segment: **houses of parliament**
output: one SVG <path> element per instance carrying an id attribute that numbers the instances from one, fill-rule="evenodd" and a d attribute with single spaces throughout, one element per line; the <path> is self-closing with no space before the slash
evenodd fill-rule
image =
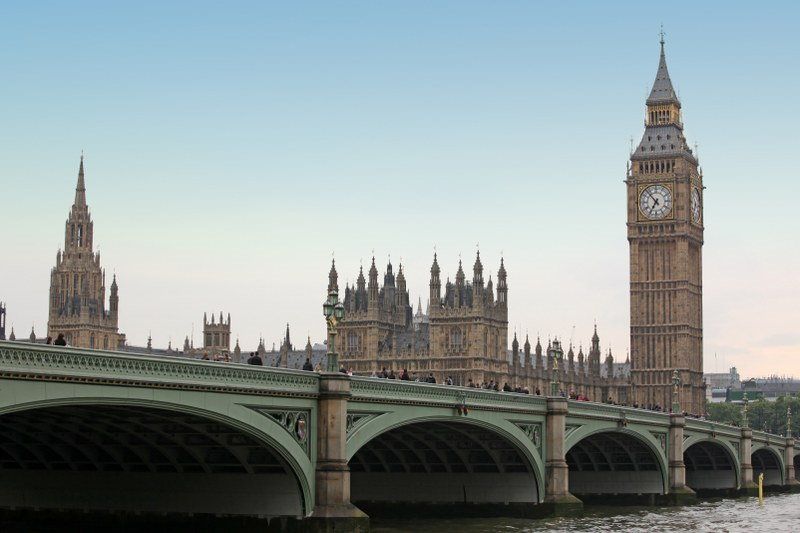
<path id="1" fill-rule="evenodd" d="M 702 267 L 704 183 L 701 168 L 685 137 L 680 103 L 668 72 L 662 36 L 655 82 L 646 101 L 645 126 L 641 141 L 631 153 L 625 181 L 630 274 L 630 364 L 615 363 L 611 352 L 602 353 L 596 326 L 585 354 L 582 347 L 565 346 L 556 338 L 545 342 L 512 336 L 509 352 L 508 310 L 509 278 L 503 258 L 499 258 L 496 273 L 485 270 L 480 252 L 475 256 L 469 280 L 460 260 L 453 280 L 443 283 L 439 256 L 432 256 L 426 311 L 420 302 L 413 308 L 402 265 L 386 264 L 381 284 L 374 258 L 367 274 L 359 272 L 355 284 L 339 292 L 338 274 L 333 264 L 328 275 L 328 291 L 341 295 L 346 314 L 339 325 L 335 348 L 343 365 L 366 376 L 384 367 L 434 377 L 440 382 L 450 376 L 459 385 L 492 381 L 533 390 L 549 391 L 550 382 L 557 379 L 562 390 L 581 393 L 596 401 L 611 400 L 629 404 L 670 406 L 676 388 L 681 407 L 688 412 L 704 413 L 702 297 Z M 50 277 L 48 336 L 63 335 L 71 346 L 99 349 L 127 349 L 125 337 L 119 330 L 120 294 L 115 275 L 107 289 L 107 276 L 93 247 L 93 224 L 87 203 L 83 160 L 81 156 L 74 199 L 65 226 L 64 250 L 59 250 Z M 204 350 L 195 348 L 186 340 L 183 351 L 168 349 L 167 354 L 194 356 L 210 352 L 240 355 L 241 348 L 230 349 L 230 316 L 217 320 L 204 320 Z M 291 344 L 287 327 L 284 353 L 274 361 L 288 365 Z M 5 336 L 5 306 L 1 306 L 0 338 Z M 309 340 L 303 353 L 311 355 L 314 351 Z"/>

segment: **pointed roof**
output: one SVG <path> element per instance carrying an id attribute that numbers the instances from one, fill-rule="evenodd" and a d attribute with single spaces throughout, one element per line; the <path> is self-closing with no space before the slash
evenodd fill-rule
<path id="1" fill-rule="evenodd" d="M 483 272 L 483 267 L 482 263 L 480 259 L 480 251 L 478 250 L 476 254 L 476 259 L 473 268 L 474 272 Z"/>
<path id="2" fill-rule="evenodd" d="M 512 347 L 515 351 L 518 350 L 519 346 L 519 342 L 518 341 L 516 332 L 515 331 L 514 336 L 512 343 Z"/>
<path id="3" fill-rule="evenodd" d="M 647 100 L 647 105 L 652 105 L 668 103 L 674 103 L 680 105 L 677 95 L 673 87 L 669 74 L 665 57 L 663 33 L 662 31 L 660 43 L 661 47 L 659 65 L 656 77 L 649 96 Z"/>
<path id="4" fill-rule="evenodd" d="M 361 265 L 359 271 L 359 275 L 357 279 L 357 283 L 359 288 L 363 287 L 365 283 L 365 280 L 363 272 L 363 265 Z"/>
<path id="5" fill-rule="evenodd" d="M 82 152 L 80 159 L 80 163 L 76 189 L 74 205 L 78 207 L 86 207 L 86 194 L 84 174 L 84 157 Z"/>
<path id="6" fill-rule="evenodd" d="M 440 272 L 440 267 L 439 267 L 437 258 L 437 254 L 435 251 L 434 256 L 434 258 L 433 263 L 431 269 L 431 274 L 439 276 L 438 275 Z"/>
<path id="7" fill-rule="evenodd" d="M 375 264 L 375 258 L 373 255 L 372 260 L 371 267 L 369 271 L 369 273 L 370 281 L 374 280 L 378 280 L 377 279 L 378 272 Z"/>
<path id="8" fill-rule="evenodd" d="M 529 337 L 527 333 L 524 345 L 524 349 L 529 352 L 530 350 L 531 344 L 530 346 Z"/>
<path id="9" fill-rule="evenodd" d="M 331 268 L 329 272 L 329 277 L 328 292 L 337 291 L 338 293 L 338 274 L 335 267 L 335 259 L 332 259 Z"/>
<path id="10" fill-rule="evenodd" d="M 461 282 L 463 283 L 465 276 L 462 265 L 462 263 L 461 259 L 459 259 L 459 263 L 458 270 L 456 276 L 456 281 L 457 283 Z"/>

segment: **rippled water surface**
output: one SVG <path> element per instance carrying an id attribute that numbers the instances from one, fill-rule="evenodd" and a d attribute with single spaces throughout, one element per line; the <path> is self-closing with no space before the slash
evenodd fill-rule
<path id="1" fill-rule="evenodd" d="M 371 529 L 372 533 L 386 533 L 409 532 L 420 533 L 433 532 L 461 533 L 558 531 L 625 532 L 625 533 L 690 531 L 697 532 L 738 532 L 743 531 L 800 532 L 800 494 L 770 495 L 761 503 L 755 498 L 724 499 L 699 503 L 693 506 L 677 507 L 601 507 L 587 508 L 586 515 L 580 518 L 536 519 L 467 519 L 437 520 L 433 519 L 400 521 L 374 520 Z"/>

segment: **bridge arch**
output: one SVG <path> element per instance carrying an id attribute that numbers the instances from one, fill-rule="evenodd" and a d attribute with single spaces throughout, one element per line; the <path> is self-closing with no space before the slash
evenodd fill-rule
<path id="1" fill-rule="evenodd" d="M 520 427 L 506 419 L 492 419 L 492 414 L 473 411 L 466 416 L 432 412 L 410 414 L 396 411 L 379 415 L 354 431 L 347 440 L 347 453 L 351 474 L 351 501 L 372 516 L 393 511 L 386 504 L 390 502 L 403 502 L 403 512 L 415 514 L 456 512 L 460 515 L 524 514 L 544 498 L 544 470 L 539 449 Z"/>
<path id="2" fill-rule="evenodd" d="M 36 506 L 41 508 L 273 516 L 306 516 L 313 508 L 313 466 L 300 446 L 277 422 L 243 405 L 223 400 L 221 395 L 207 396 L 214 393 L 191 392 L 181 402 L 130 397 L 57 395 L 50 391 L 45 398 L 0 407 L 0 486 L 10 483 L 16 490 L 0 492 L 24 500 L 10 503 L 12 507 Z M 75 487 L 71 494 L 64 494 L 63 486 Z M 34 389 L 42 384 L 28 384 Z"/>
<path id="3" fill-rule="evenodd" d="M 686 485 L 697 492 L 732 492 L 740 486 L 740 468 L 736 452 L 728 442 L 722 440 L 710 438 L 689 438 L 684 443 L 683 461 L 685 465 L 686 479 Z"/>
<path id="4" fill-rule="evenodd" d="M 751 458 L 751 462 L 753 470 L 753 480 L 757 485 L 759 474 L 764 473 L 764 486 L 779 486 L 784 484 L 784 464 L 781 455 L 770 446 L 762 446 L 752 451 Z"/>
<path id="5" fill-rule="evenodd" d="M 795 472 L 795 479 L 800 479 L 800 451 L 797 451 L 794 456 L 793 459 L 793 465 Z"/>
<path id="6" fill-rule="evenodd" d="M 566 458 L 569 469 L 569 492 L 577 496 L 638 494 L 647 495 L 668 493 L 668 483 L 666 457 L 659 444 L 649 432 L 636 430 L 628 427 L 595 427 L 581 427 L 569 434 L 565 442 Z"/>

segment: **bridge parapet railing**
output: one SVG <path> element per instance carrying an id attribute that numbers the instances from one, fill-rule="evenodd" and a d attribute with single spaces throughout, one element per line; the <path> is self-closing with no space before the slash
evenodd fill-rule
<path id="1" fill-rule="evenodd" d="M 767 444 L 775 444 L 784 445 L 785 443 L 786 437 L 784 436 L 772 434 L 764 431 L 758 430 L 752 430 L 752 442 L 759 442 Z"/>
<path id="2" fill-rule="evenodd" d="M 244 391 L 257 394 L 273 394 L 280 391 L 295 395 L 317 395 L 319 388 L 319 379 L 316 373 L 265 367 L 207 361 L 171 356 L 133 355 L 128 353 L 94 350 L 19 342 L 0 341 L 0 378 L 92 383 L 229 391 Z"/>
<path id="3" fill-rule="evenodd" d="M 661 425 L 669 425 L 669 414 L 667 413 L 625 406 L 575 400 L 570 400 L 568 417 L 577 416 L 588 418 L 596 418 L 622 420 L 626 423 L 629 422 L 637 422 Z"/>
<path id="4" fill-rule="evenodd" d="M 715 435 L 728 437 L 736 439 L 740 438 L 741 434 L 741 429 L 738 427 L 713 421 L 696 419 L 686 417 L 686 430 L 692 430 Z"/>
<path id="5" fill-rule="evenodd" d="M 382 402 L 407 404 L 456 406 L 463 405 L 472 408 L 482 408 L 496 410 L 534 412 L 544 414 L 546 410 L 546 397 L 515 393 L 493 391 L 467 387 L 444 385 L 366 377 L 353 377 L 351 384 L 352 399 L 356 401 Z"/>

